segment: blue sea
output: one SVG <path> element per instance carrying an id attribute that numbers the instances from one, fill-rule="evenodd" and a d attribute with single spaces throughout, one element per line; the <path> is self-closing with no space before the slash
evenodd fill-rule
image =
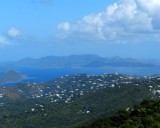
<path id="1" fill-rule="evenodd" d="M 22 74 L 26 75 L 27 77 L 27 79 L 19 81 L 19 82 L 4 84 L 7 85 L 14 85 L 20 82 L 44 82 L 55 79 L 62 76 L 66 75 L 75 74 L 92 74 L 97 75 L 106 73 L 108 74 L 112 73 L 116 73 L 116 72 L 121 74 L 134 75 L 138 76 L 149 75 L 160 74 L 160 67 L 148 68 L 121 68 L 123 67 L 117 68 L 32 68 L 17 67 L 17 68 L 13 69 L 18 71 Z"/>

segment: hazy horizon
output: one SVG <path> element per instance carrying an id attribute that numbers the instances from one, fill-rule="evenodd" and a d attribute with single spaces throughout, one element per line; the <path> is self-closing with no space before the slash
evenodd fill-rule
<path id="1" fill-rule="evenodd" d="M 28 57 L 35 58 L 39 58 L 47 56 L 65 56 L 74 55 L 93 54 L 104 57 L 110 57 L 119 56 L 123 58 L 133 58 L 141 60 L 149 60 L 160 61 L 160 17 L 158 12 L 160 11 L 160 1 L 156 0 L 149 1 L 143 0 L 98 0 L 86 0 L 76 1 L 72 0 L 68 1 L 60 0 L 11 0 L 13 1 L 5 0 L 0 0 L 0 52 L 1 56 L 0 61 L 10 61 L 19 60 Z"/>
<path id="2" fill-rule="evenodd" d="M 128 57 L 114 56 L 102 56 L 94 54 L 73 54 L 69 55 L 52 55 L 37 57 L 27 57 L 29 56 L 15 59 L 6 60 L 8 59 L 4 60 L 0 60 L 0 63 L 13 62 L 22 61 L 20 60 L 27 59 L 39 59 L 47 57 L 65 57 L 76 56 L 91 55 L 100 56 L 98 57 L 113 59 L 117 57 L 117 58 L 126 59 L 131 59 L 141 62 L 145 63 L 146 62 L 147 63 L 160 64 L 160 60 L 158 59 L 151 58 L 153 59 L 149 58 L 136 58 Z"/>

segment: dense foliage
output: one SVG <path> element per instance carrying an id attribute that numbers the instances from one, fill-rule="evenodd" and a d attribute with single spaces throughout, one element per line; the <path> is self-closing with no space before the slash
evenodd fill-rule
<path id="1" fill-rule="evenodd" d="M 113 116 L 112 116 L 109 118 L 102 118 L 97 120 L 90 124 L 86 126 L 80 126 L 76 128 L 160 128 L 160 99 L 159 101 L 149 100 L 145 100 L 139 105 L 134 107 L 134 109 L 130 110 L 129 109 L 125 110 L 122 110 L 118 112 Z"/>

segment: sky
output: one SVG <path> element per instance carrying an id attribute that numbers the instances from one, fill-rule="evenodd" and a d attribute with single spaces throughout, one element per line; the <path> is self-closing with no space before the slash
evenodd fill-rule
<path id="1" fill-rule="evenodd" d="M 96 54 L 103 57 L 109 57 L 118 56 L 126 58 L 148 59 L 153 60 L 160 60 L 160 14 L 159 16 L 160 8 L 160 0 L 0 0 L 0 61 L 17 60 L 27 57 L 37 58 L 54 55 L 55 56 L 67 56 L 75 54 L 77 55 L 82 54 Z"/>

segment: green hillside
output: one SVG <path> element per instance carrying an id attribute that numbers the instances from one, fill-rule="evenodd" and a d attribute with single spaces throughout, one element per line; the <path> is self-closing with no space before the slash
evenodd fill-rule
<path id="1" fill-rule="evenodd" d="M 142 78 L 124 75 L 118 74 L 91 75 L 83 74 L 79 75 L 74 75 L 66 76 L 50 81 L 46 83 L 28 83 L 20 84 L 16 86 L 8 87 L 4 87 L 0 89 L 0 120 L 1 128 L 70 128 L 80 126 L 84 124 L 89 124 L 94 121 L 98 119 L 103 117 L 107 118 L 114 115 L 119 110 L 128 108 L 132 109 L 134 105 L 138 104 L 147 99 L 155 99 L 160 96 L 159 92 L 160 88 L 160 76 L 142 77 Z"/>
<path id="2" fill-rule="evenodd" d="M 78 128 L 160 128 L 160 100 L 145 100 L 139 105 L 134 106 L 134 108 L 132 109 L 128 109 L 122 110 L 118 112 L 109 118 L 102 118 L 95 121 L 89 124 L 90 125 L 75 127 Z"/>

